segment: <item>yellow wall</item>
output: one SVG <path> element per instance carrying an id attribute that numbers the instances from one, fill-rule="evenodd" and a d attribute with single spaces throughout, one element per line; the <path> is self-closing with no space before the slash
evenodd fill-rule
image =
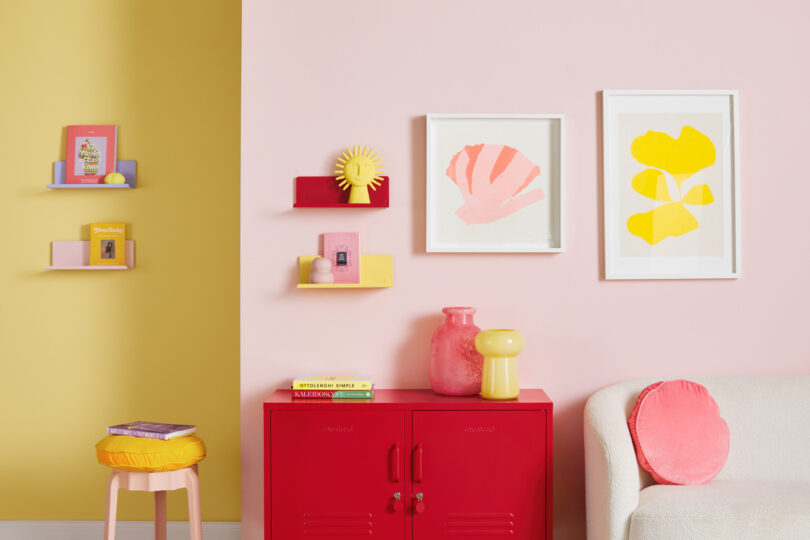
<path id="1" fill-rule="evenodd" d="M 239 145 L 240 1 L 146 0 L 0 0 L 0 341 L 0 520 L 102 520 L 108 469 L 96 463 L 94 446 L 107 425 L 137 419 L 195 423 L 207 444 L 209 457 L 201 464 L 203 520 L 239 520 Z M 65 125 L 86 123 L 119 125 L 118 158 L 138 161 L 138 189 L 131 191 L 49 191 L 53 161 L 65 158 Z M 87 239 L 90 221 L 125 221 L 136 244 L 136 267 L 133 271 L 47 272 L 50 240 Z M 151 499 L 146 493 L 121 493 L 119 519 L 152 519 Z M 186 519 L 184 490 L 169 496 L 169 519 Z"/>

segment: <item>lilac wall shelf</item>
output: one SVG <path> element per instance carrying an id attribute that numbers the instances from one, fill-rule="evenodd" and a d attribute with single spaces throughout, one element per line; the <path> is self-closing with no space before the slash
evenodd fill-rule
<path id="1" fill-rule="evenodd" d="M 125 178 L 125 184 L 65 184 L 65 175 L 66 161 L 56 161 L 54 164 L 54 183 L 45 186 L 50 189 L 131 189 L 136 187 L 136 161 L 116 161 L 116 172 L 122 173 Z"/>
<path id="2" fill-rule="evenodd" d="M 134 241 L 130 240 L 126 240 L 125 266 L 90 266 L 89 261 L 90 241 L 52 241 L 51 265 L 45 267 L 46 270 L 126 270 L 134 268 Z"/>

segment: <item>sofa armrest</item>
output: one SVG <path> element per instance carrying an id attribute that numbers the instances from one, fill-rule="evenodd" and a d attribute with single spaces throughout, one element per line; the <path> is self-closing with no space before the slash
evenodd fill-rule
<path id="1" fill-rule="evenodd" d="M 588 540 L 627 540 L 629 533 L 631 515 L 638 506 L 639 494 L 643 484 L 627 422 L 628 392 L 619 385 L 603 389 L 592 395 L 586 402 L 584 416 L 584 426 L 587 536 Z"/>

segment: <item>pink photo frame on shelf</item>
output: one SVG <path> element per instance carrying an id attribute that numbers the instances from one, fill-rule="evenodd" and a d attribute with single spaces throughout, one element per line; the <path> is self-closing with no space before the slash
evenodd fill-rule
<path id="1" fill-rule="evenodd" d="M 342 233 L 324 233 L 324 245 L 323 256 L 332 261 L 332 272 L 334 276 L 334 283 L 360 283 L 360 264 L 359 233 L 355 232 L 346 232 Z"/>

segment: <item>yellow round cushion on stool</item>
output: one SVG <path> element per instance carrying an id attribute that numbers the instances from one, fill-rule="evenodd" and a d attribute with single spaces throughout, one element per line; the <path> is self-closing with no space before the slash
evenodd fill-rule
<path id="1" fill-rule="evenodd" d="M 190 467 L 206 457 L 206 449 L 202 440 L 196 436 L 190 435 L 164 440 L 118 435 L 110 435 L 100 440 L 96 445 L 97 457 L 99 463 L 121 470 L 150 472 L 169 471 Z"/>

